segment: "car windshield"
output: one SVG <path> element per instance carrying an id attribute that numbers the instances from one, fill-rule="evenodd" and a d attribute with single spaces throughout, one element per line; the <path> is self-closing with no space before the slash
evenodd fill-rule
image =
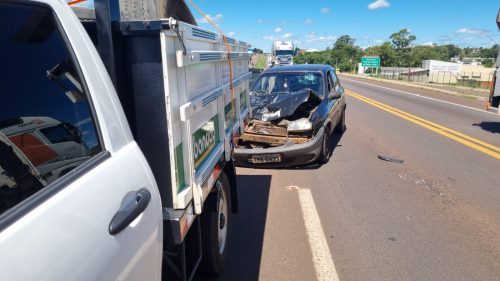
<path id="1" fill-rule="evenodd" d="M 264 74 L 257 79 L 253 86 L 251 91 L 252 95 L 285 94 L 291 92 L 296 92 L 305 89 L 310 89 L 318 93 L 322 93 L 322 75 L 319 73 L 288 73 L 272 73 Z"/>
<path id="2" fill-rule="evenodd" d="M 291 56 L 293 55 L 293 51 L 291 50 L 276 50 L 276 55 L 278 56 L 282 56 L 287 55 Z"/>

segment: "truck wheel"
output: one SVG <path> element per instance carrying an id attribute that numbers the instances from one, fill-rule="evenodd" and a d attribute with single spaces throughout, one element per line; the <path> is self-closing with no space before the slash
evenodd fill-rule
<path id="1" fill-rule="evenodd" d="M 340 119 L 335 128 L 335 133 L 340 134 L 344 133 L 346 129 L 345 120 L 345 106 L 342 111 L 342 113 Z"/>
<path id="2" fill-rule="evenodd" d="M 212 202 L 216 204 L 215 207 L 201 215 L 202 235 L 202 251 L 203 255 L 200 267 L 201 272 L 206 276 L 215 277 L 222 273 L 224 269 L 227 244 L 228 231 L 231 211 L 231 206 L 230 183 L 226 174 L 223 171 L 220 177 L 216 184 L 216 191 L 209 196 L 216 196 Z"/>
<path id="3" fill-rule="evenodd" d="M 331 130 L 327 127 L 326 126 L 323 138 L 321 154 L 320 153 L 319 159 L 320 163 L 324 164 L 328 162 L 331 154 L 330 151 L 330 136 L 329 131 Z"/>

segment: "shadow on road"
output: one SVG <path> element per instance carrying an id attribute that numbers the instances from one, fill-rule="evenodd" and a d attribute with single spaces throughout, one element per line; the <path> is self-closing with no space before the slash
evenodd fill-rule
<path id="1" fill-rule="evenodd" d="M 198 277 L 193 280 L 204 281 L 222 281 L 237 280 L 242 281 L 259 280 L 259 275 L 260 265 L 267 212 L 269 193 L 271 182 L 271 175 L 238 175 L 238 194 L 239 212 L 232 215 L 231 230 L 228 242 L 228 254 L 226 257 L 226 271 L 218 278 L 213 279 Z"/>
<path id="2" fill-rule="evenodd" d="M 500 134 L 500 122 L 483 122 L 479 123 L 472 124 L 473 126 L 477 126 L 484 130 L 495 134 L 498 133 Z"/>

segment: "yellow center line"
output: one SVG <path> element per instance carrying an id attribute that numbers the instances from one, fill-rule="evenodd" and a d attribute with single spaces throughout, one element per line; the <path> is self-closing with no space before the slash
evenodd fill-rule
<path id="1" fill-rule="evenodd" d="M 489 155 L 500 160 L 500 148 L 493 145 L 448 128 L 411 114 L 374 100 L 351 91 L 347 90 L 347 94 L 357 99 L 383 110 L 397 116 L 447 137 L 465 145 Z"/>

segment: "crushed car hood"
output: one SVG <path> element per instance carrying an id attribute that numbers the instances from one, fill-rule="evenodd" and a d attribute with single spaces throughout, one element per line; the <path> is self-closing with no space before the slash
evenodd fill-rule
<path id="1" fill-rule="evenodd" d="M 253 119 L 264 121 L 273 121 L 293 115 L 299 106 L 307 102 L 313 103 L 316 105 L 321 102 L 321 97 L 314 91 L 310 89 L 304 89 L 299 91 L 285 94 L 255 95 L 250 95 L 250 101 L 252 108 L 252 113 Z"/>

